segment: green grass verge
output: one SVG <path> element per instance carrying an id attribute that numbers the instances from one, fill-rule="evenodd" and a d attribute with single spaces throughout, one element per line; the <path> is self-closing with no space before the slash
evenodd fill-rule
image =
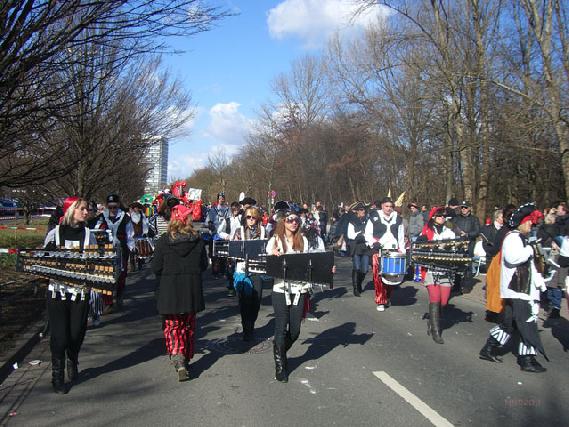
<path id="1" fill-rule="evenodd" d="M 31 230 L 8 230 L 0 230 L 0 248 L 35 248 L 43 245 L 45 234 L 45 230 L 43 229 L 35 231 Z"/>

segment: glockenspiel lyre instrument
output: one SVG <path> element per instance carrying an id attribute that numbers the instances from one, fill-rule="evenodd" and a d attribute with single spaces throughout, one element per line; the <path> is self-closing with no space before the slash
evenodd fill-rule
<path id="1" fill-rule="evenodd" d="M 411 249 L 411 259 L 414 264 L 426 267 L 432 271 L 451 272 L 457 272 L 465 270 L 472 264 L 473 260 L 469 253 L 469 247 L 470 241 L 462 239 L 450 239 L 424 242 L 413 242 Z"/>
<path id="2" fill-rule="evenodd" d="M 120 272 L 120 266 L 117 254 L 111 243 L 103 246 L 97 245 L 88 245 L 83 250 L 75 249 L 57 249 L 53 250 L 41 249 L 23 249 L 18 252 L 15 271 L 32 274 L 39 277 L 50 279 L 76 287 L 92 289 L 103 294 L 112 295 Z"/>

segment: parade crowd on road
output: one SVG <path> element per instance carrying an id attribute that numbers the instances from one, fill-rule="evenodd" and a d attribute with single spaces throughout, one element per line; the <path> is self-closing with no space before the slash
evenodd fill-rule
<path id="1" fill-rule="evenodd" d="M 45 242 L 46 250 L 82 249 L 103 236 L 116 250 L 119 268 L 113 295 L 101 295 L 93 290 L 51 279 L 48 292 L 48 315 L 52 361 L 52 384 L 55 392 L 66 394 L 79 375 L 79 353 L 90 320 L 96 328 L 106 314 L 122 309 L 127 272 L 142 269 L 145 262 L 151 258 L 151 267 L 156 276 L 157 311 L 161 315 L 165 347 L 180 382 L 191 378 L 190 361 L 194 355 L 198 313 L 205 309 L 202 275 L 209 267 L 214 278 L 226 280 L 228 296 L 236 298 L 241 317 L 243 341 L 253 341 L 263 292 L 270 288 L 275 320 L 273 347 L 276 381 L 288 382 L 287 352 L 299 337 L 302 321 L 309 310 L 313 283 L 305 280 L 289 280 L 252 269 L 246 259 L 234 259 L 214 252 L 215 241 L 266 242 L 264 250 L 267 257 L 321 253 L 332 250 L 336 256 L 351 256 L 353 296 L 360 297 L 370 270 L 377 312 L 389 310 L 393 294 L 404 280 L 413 280 L 426 286 L 428 297 L 427 332 L 437 344 L 444 344 L 440 324 L 449 300 L 454 296 L 469 292 L 474 276 L 485 269 L 487 320 L 495 324 L 479 354 L 479 359 L 499 363 L 501 350 L 514 335 L 519 342 L 515 355 L 522 371 L 541 372 L 546 370 L 537 360 L 538 353 L 547 358 L 537 330 L 537 317 L 540 307 L 546 310 L 550 323 L 559 319 L 564 294 L 568 293 L 569 243 L 569 211 L 565 201 L 543 211 L 530 203 L 497 208 L 483 226 L 472 212 L 471 203 L 453 198 L 445 205 L 428 207 L 412 202 L 407 204 L 404 216 L 401 204 L 385 197 L 372 203 L 361 201 L 341 205 L 328 212 L 320 202 L 299 204 L 285 201 L 276 202 L 271 210 L 258 206 L 255 199 L 241 195 L 240 200 L 228 204 L 223 193 L 209 207 L 165 190 L 153 200 L 135 201 L 126 208 L 117 194 L 109 194 L 103 206 L 77 197 L 68 197 L 51 219 Z M 456 248 L 464 248 L 460 255 L 461 268 L 440 264 L 438 260 L 456 256 Z M 425 263 L 413 256 L 428 248 Z M 449 257 L 433 254 L 433 250 L 448 251 Z"/>

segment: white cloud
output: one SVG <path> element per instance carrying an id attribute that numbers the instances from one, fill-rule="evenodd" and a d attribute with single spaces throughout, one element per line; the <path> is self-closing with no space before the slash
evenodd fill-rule
<path id="1" fill-rule="evenodd" d="M 245 143 L 247 134 L 249 133 L 251 126 L 251 121 L 239 112 L 240 104 L 233 102 L 228 103 L 217 103 L 209 110 L 210 122 L 205 131 L 204 136 L 215 141 L 216 144 L 227 145 L 241 145 Z"/>
<path id="2" fill-rule="evenodd" d="M 208 161 L 208 156 L 223 153 L 230 159 L 240 151 L 252 126 L 252 121 L 242 114 L 239 110 L 240 104 L 236 102 L 214 104 L 207 113 L 199 108 L 192 124 L 193 128 L 190 137 L 173 139 L 170 149 L 168 172 L 169 179 L 178 178 L 185 178 L 191 175 L 193 171 L 206 166 Z"/>
<path id="3" fill-rule="evenodd" d="M 351 0 L 284 0 L 275 7 L 269 10 L 267 19 L 270 35 L 278 40 L 291 36 L 300 38 L 304 43 L 306 47 L 315 48 L 323 45 L 334 32 L 338 31 L 343 35 L 348 36 L 363 29 L 389 14 L 387 9 L 379 5 L 375 5 L 356 15 L 358 8 L 358 2 Z"/>
<path id="4" fill-rule="evenodd" d="M 205 166 L 207 162 L 208 153 L 201 152 L 197 152 L 190 155 L 178 155 L 169 157 L 168 170 L 168 180 L 170 181 L 176 178 L 186 178 L 191 175 L 194 170 Z"/>

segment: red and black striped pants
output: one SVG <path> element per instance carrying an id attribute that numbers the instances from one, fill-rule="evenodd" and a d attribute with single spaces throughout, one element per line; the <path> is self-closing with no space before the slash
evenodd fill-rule
<path id="1" fill-rule="evenodd" d="M 196 323 L 196 317 L 194 313 L 185 313 L 179 314 L 163 315 L 163 330 L 165 341 L 167 351 L 169 355 L 183 354 L 187 360 L 190 360 L 194 355 Z"/>

